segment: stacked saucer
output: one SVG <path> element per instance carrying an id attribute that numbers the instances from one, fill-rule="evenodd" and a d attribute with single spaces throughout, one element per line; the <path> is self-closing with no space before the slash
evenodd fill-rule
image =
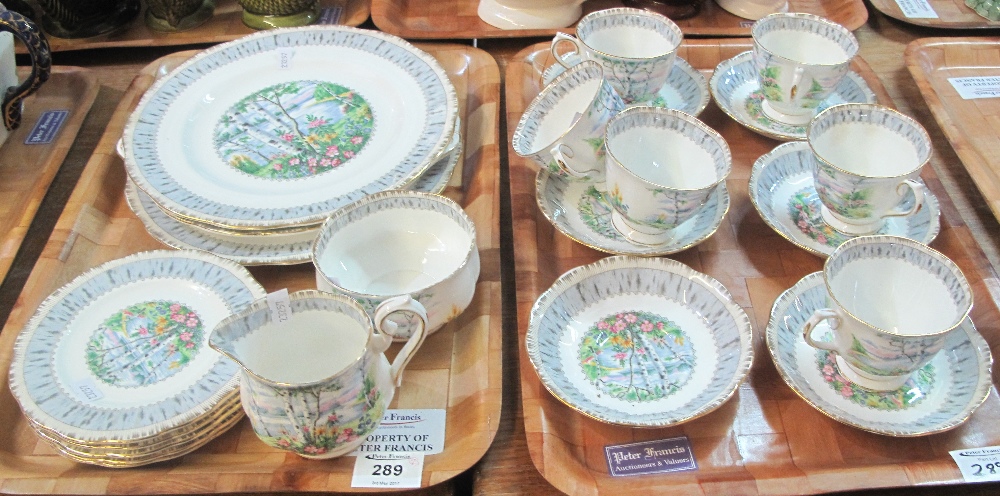
<path id="1" fill-rule="evenodd" d="M 171 246 L 207 249 L 244 264 L 300 263 L 309 261 L 308 248 L 304 242 L 332 211 L 369 194 L 390 189 L 414 189 L 441 192 L 462 155 L 457 96 L 446 73 L 433 57 L 399 38 L 382 33 L 339 26 L 312 26 L 303 28 L 258 33 L 206 50 L 187 61 L 148 89 L 127 123 L 122 140 L 122 153 L 130 182 L 129 203 L 153 235 Z"/>
<path id="2" fill-rule="evenodd" d="M 9 378 L 11 390 L 36 434 L 65 456 L 79 462 L 111 467 L 132 467 L 175 458 L 195 450 L 236 424 L 243 416 L 238 387 L 239 367 L 207 346 L 209 332 L 219 321 L 265 295 L 265 291 L 242 266 L 206 253 L 186 250 L 144 252 L 109 262 L 84 273 L 52 294 L 43 302 L 16 340 Z"/>

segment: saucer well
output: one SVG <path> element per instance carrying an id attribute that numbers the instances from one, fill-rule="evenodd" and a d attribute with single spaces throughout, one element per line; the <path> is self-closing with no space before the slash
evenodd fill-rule
<path id="1" fill-rule="evenodd" d="M 765 222 L 780 235 L 794 244 L 812 253 L 826 257 L 843 242 L 856 237 L 835 230 L 823 221 L 820 212 L 821 202 L 814 188 L 812 172 L 812 158 L 809 146 L 806 142 L 790 142 L 780 145 L 770 152 L 760 157 L 754 164 L 749 183 L 749 192 L 752 203 Z M 934 240 L 940 231 L 940 210 L 937 198 L 930 191 L 925 189 L 923 206 L 915 213 L 908 216 L 886 218 L 882 227 L 877 233 L 901 236 L 927 244 Z M 908 192 L 908 196 L 903 202 L 903 206 L 912 205 L 914 200 L 912 192 Z"/>
<path id="2" fill-rule="evenodd" d="M 544 386 L 560 401 L 587 416 L 605 423 L 641 427 L 666 427 L 701 417 L 725 403 L 745 378 L 753 361 L 752 331 L 748 316 L 719 281 L 671 259 L 615 256 L 573 269 L 559 277 L 538 299 L 532 308 L 525 344 L 531 362 Z"/>
<path id="3" fill-rule="evenodd" d="M 697 117 L 707 106 L 711 99 L 707 79 L 686 61 L 677 56 L 666 83 L 657 96 L 649 105 L 672 109 L 680 110 Z M 543 72 L 543 83 L 547 85 L 566 70 L 560 63 L 554 63 Z M 563 56 L 563 60 L 572 66 L 580 63 L 581 58 L 576 54 L 568 54 Z"/>
<path id="4" fill-rule="evenodd" d="M 714 234 L 719 227 L 730 206 L 730 196 L 724 182 L 715 193 L 695 216 L 672 230 L 672 237 L 662 244 L 650 246 L 631 243 L 615 229 L 612 223 L 612 207 L 603 196 L 604 183 L 574 180 L 552 173 L 546 169 L 540 169 L 536 176 L 536 198 L 539 208 L 545 216 L 558 230 L 578 243 L 603 252 L 622 255 L 659 256 L 675 253 L 695 246 Z"/>
<path id="5" fill-rule="evenodd" d="M 761 106 L 763 98 L 754 68 L 752 52 L 748 51 L 720 63 L 716 68 L 709 82 L 711 93 L 718 106 L 728 115 L 743 126 L 762 135 L 783 141 L 802 140 L 806 139 L 806 125 L 797 125 L 782 123 L 774 120 L 764 114 Z M 842 103 L 878 103 L 874 93 L 857 73 L 849 71 L 834 92 L 816 109 L 817 113 L 830 106 Z"/>
<path id="6" fill-rule="evenodd" d="M 874 392 L 852 383 L 839 371 L 835 354 L 809 346 L 803 339 L 802 327 L 816 309 L 826 307 L 826 292 L 821 271 L 806 276 L 777 298 L 766 331 L 766 343 L 779 373 L 787 384 L 810 405 L 835 420 L 873 433 L 901 437 L 921 436 L 952 429 L 966 421 L 989 394 L 991 387 L 991 354 L 987 341 L 978 333 L 970 318 L 966 318 L 955 331 L 949 334 L 941 351 L 923 368 L 917 371 L 903 387 L 894 391 Z M 813 330 L 815 336 L 829 335 L 829 326 L 824 321 Z"/>

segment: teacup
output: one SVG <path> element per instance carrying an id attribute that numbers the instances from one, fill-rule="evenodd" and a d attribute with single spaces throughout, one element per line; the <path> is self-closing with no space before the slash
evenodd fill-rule
<path id="1" fill-rule="evenodd" d="M 549 50 L 557 62 L 568 68 L 571 66 L 563 59 L 571 54 L 559 55 L 558 46 L 563 43 L 571 43 L 581 59 L 595 61 L 604 68 L 606 78 L 626 104 L 645 103 L 654 99 L 667 80 L 683 37 L 681 29 L 665 16 L 644 10 L 629 8 L 612 8 L 591 13 L 583 17 L 577 25 L 576 37 L 560 32 L 555 35 Z"/>
<path id="2" fill-rule="evenodd" d="M 817 309 L 803 327 L 804 340 L 813 347 L 835 353 L 838 366 L 843 374 L 858 385 L 875 390 L 892 390 L 901 387 L 913 372 L 925 366 L 943 346 L 947 334 L 956 329 L 969 313 L 973 300 L 971 287 L 959 268 L 947 257 L 921 243 L 900 237 L 879 235 L 853 238 L 839 246 L 826 261 L 823 270 L 829 308 Z M 829 321 L 830 335 L 819 339 L 814 331 L 824 319 Z"/>
<path id="3" fill-rule="evenodd" d="M 881 228 L 886 217 L 911 215 L 922 205 L 925 186 L 918 180 L 921 169 L 929 161 L 931 153 L 931 141 L 925 129 L 913 119 L 887 107 L 874 104 L 841 104 L 826 109 L 813 119 L 807 129 L 807 137 L 815 162 L 813 173 L 815 187 L 822 204 L 822 218 L 834 229 L 854 235 L 874 233 Z M 906 196 L 910 189 L 916 199 L 909 208 L 899 208 Z"/>
<path id="4" fill-rule="evenodd" d="M 573 177 L 598 181 L 604 178 L 604 134 L 606 124 L 613 116 L 624 108 L 625 104 L 604 78 L 604 72 L 596 62 L 584 61 L 568 70 L 554 80 L 537 95 L 522 115 L 513 135 L 511 146 L 519 156 L 533 158 L 539 165 Z"/>
<path id="5" fill-rule="evenodd" d="M 3 126 L 0 126 L 0 145 L 6 140 L 10 132 L 20 126 L 24 99 L 34 93 L 48 80 L 51 69 L 51 54 L 48 42 L 42 32 L 31 20 L 16 12 L 5 10 L 0 4 L 0 86 L 2 98 L 1 106 L 3 117 Z M 17 79 L 14 40 L 15 36 L 26 46 L 32 67 L 30 75 L 22 83 Z"/>
<path id="6" fill-rule="evenodd" d="M 752 27 L 754 66 L 763 96 L 762 109 L 767 116 L 784 123 L 802 125 L 809 122 L 818 107 L 834 90 L 849 70 L 850 61 L 858 53 L 859 43 L 850 30 L 838 24 L 815 15 L 802 13 L 775 13 L 767 16 L 755 22 Z"/>
<path id="7" fill-rule="evenodd" d="M 612 225 L 631 242 L 643 245 L 657 245 L 669 239 L 672 230 L 698 213 L 718 186 L 725 181 L 731 169 L 732 157 L 729 147 L 721 135 L 696 118 L 681 111 L 639 106 L 626 109 L 611 120 L 606 129 L 607 157 L 607 199 L 612 206 Z"/>
<path id="8" fill-rule="evenodd" d="M 477 11 L 478 16 L 485 22 L 495 27 L 508 30 L 527 29 L 554 29 L 569 26 L 578 20 L 582 14 L 582 4 L 585 0 L 479 0 Z"/>
<path id="9" fill-rule="evenodd" d="M 218 324 L 210 335 L 209 346 L 234 360 L 242 367 L 240 385 L 241 401 L 257 436 L 269 446 L 290 451 L 307 458 L 326 459 L 352 452 L 377 427 L 402 380 L 403 369 L 423 342 L 426 317 L 422 307 L 407 296 L 390 299 L 377 306 L 373 321 L 357 302 L 348 297 L 309 290 L 290 294 L 286 313 L 271 310 L 268 300 L 260 300 Z M 405 312 L 414 316 L 420 324 L 390 365 L 384 353 L 393 340 L 385 331 L 389 314 Z"/>
<path id="10" fill-rule="evenodd" d="M 473 299 L 480 269 L 475 226 L 459 205 L 450 199 L 437 195 L 407 191 L 388 191 L 367 196 L 334 212 L 322 225 L 312 250 L 312 260 L 316 268 L 317 289 L 352 297 L 371 313 L 385 300 L 400 295 L 408 295 L 421 303 L 427 310 L 427 334 L 433 333 L 464 311 Z M 409 338 L 414 328 L 414 322 L 404 319 L 393 319 L 398 328 L 385 330 L 398 340 Z"/>

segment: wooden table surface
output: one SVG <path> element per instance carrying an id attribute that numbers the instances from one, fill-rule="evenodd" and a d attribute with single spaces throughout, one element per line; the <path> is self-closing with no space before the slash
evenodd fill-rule
<path id="1" fill-rule="evenodd" d="M 870 8 L 868 23 L 856 31 L 861 44 L 861 55 L 877 73 L 899 110 L 914 117 L 928 129 L 935 146 L 931 164 L 994 268 L 1000 268 L 1000 226 L 935 122 L 905 66 L 903 54 L 908 43 L 917 38 L 935 36 L 999 36 L 1000 31 L 945 31 L 922 28 L 900 23 Z M 8 275 L 0 286 L 0 319 L 6 320 L 69 195 L 121 97 L 138 71 L 153 60 L 175 51 L 205 46 L 103 49 L 55 53 L 54 64 L 88 67 L 96 71 L 101 84 L 97 99 L 62 167 L 45 198 Z M 502 223 L 504 316 L 503 397 L 504 401 L 500 426 L 493 445 L 481 462 L 469 471 L 444 484 L 419 492 L 425 494 L 526 494 L 541 495 L 558 493 L 535 469 L 527 450 L 520 401 L 517 331 L 509 198 L 506 181 L 501 181 Z M 986 485 L 908 488 L 858 492 L 853 494 L 904 495 L 916 494 L 939 495 L 975 495 L 1000 494 L 1000 483 Z M 521 48 L 544 40 L 538 38 L 480 40 L 476 45 L 494 55 L 504 75 L 507 63 Z M 509 146 L 501 146 L 501 173 L 506 175 Z M 500 122 L 500 137 L 507 137 L 506 123 Z M 370 21 L 361 27 L 374 28 Z"/>

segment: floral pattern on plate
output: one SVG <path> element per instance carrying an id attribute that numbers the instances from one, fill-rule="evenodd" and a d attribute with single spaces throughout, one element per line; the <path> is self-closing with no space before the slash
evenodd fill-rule
<path id="1" fill-rule="evenodd" d="M 550 222 L 561 232 L 575 241 L 596 250 L 614 254 L 648 256 L 658 256 L 674 253 L 693 247 L 711 236 L 721 225 L 730 205 L 730 196 L 723 182 L 698 213 L 672 230 L 673 236 L 665 243 L 654 246 L 642 246 L 627 241 L 612 225 L 611 216 L 612 208 L 606 197 L 603 183 L 574 180 L 541 168 L 536 177 L 536 198 L 539 208 Z"/>
<path id="2" fill-rule="evenodd" d="M 544 386 L 561 401 L 585 415 L 606 423 L 645 427 L 665 427 L 703 416 L 722 405 L 735 391 L 748 372 L 753 359 L 752 333 L 748 316 L 718 281 L 671 259 L 614 256 L 572 270 L 562 275 L 536 302 L 531 311 L 526 340 L 528 355 Z M 635 387 L 628 387 L 630 377 Z"/>
<path id="3" fill-rule="evenodd" d="M 786 124 L 773 120 L 762 113 L 761 104 L 764 97 L 759 84 L 753 62 L 752 52 L 748 51 L 722 62 L 718 65 L 709 81 L 711 94 L 716 103 L 726 114 L 745 127 L 764 136 L 785 141 L 804 140 L 806 136 L 806 126 Z M 831 95 L 817 107 L 817 113 L 833 105 L 852 102 L 867 103 L 877 103 L 877 98 L 864 80 L 855 72 L 850 70 Z"/>
<path id="4" fill-rule="evenodd" d="M 933 371 L 933 382 L 928 389 L 923 389 L 923 383 L 931 381 L 924 375 L 910 379 L 921 389 L 920 397 L 899 395 L 901 390 L 885 393 L 868 393 L 858 398 L 852 385 L 851 396 L 843 388 L 830 384 L 836 381 L 848 381 L 826 373 L 827 360 L 819 357 L 816 350 L 803 340 L 802 327 L 816 309 L 826 307 L 826 292 L 821 271 L 806 276 L 778 297 L 772 308 L 766 332 L 766 343 L 778 371 L 786 383 L 801 397 L 820 412 L 842 423 L 879 434 L 902 437 L 922 436 L 952 429 L 966 421 L 986 398 L 992 387 L 990 370 L 992 361 L 989 345 L 978 332 L 970 319 L 966 318 L 955 332 L 949 334 L 942 350 L 928 365 Z M 826 322 L 817 325 L 816 333 L 830 332 Z M 894 398 L 876 398 L 874 394 L 898 395 Z"/>
<path id="5" fill-rule="evenodd" d="M 915 372 L 911 378 L 900 388 L 890 391 L 874 391 L 853 383 L 849 379 L 842 375 L 836 362 L 836 355 L 832 352 L 819 349 L 816 353 L 817 364 L 826 383 L 843 397 L 859 405 L 878 410 L 900 410 L 912 407 L 924 399 L 933 387 L 935 374 L 933 365 L 929 364 Z"/>
<path id="6" fill-rule="evenodd" d="M 801 248 L 821 256 L 827 256 L 842 243 L 855 237 L 835 230 L 822 219 L 820 211 L 822 204 L 814 187 L 812 153 L 807 142 L 791 142 L 780 145 L 757 160 L 753 167 L 749 184 L 749 192 L 752 203 L 765 222 L 780 235 Z M 886 218 L 878 234 L 897 235 L 927 244 L 935 239 L 940 229 L 940 211 L 938 201 L 930 190 L 925 189 L 923 206 L 910 216 Z M 910 191 L 902 206 L 912 205 L 913 195 Z"/>

